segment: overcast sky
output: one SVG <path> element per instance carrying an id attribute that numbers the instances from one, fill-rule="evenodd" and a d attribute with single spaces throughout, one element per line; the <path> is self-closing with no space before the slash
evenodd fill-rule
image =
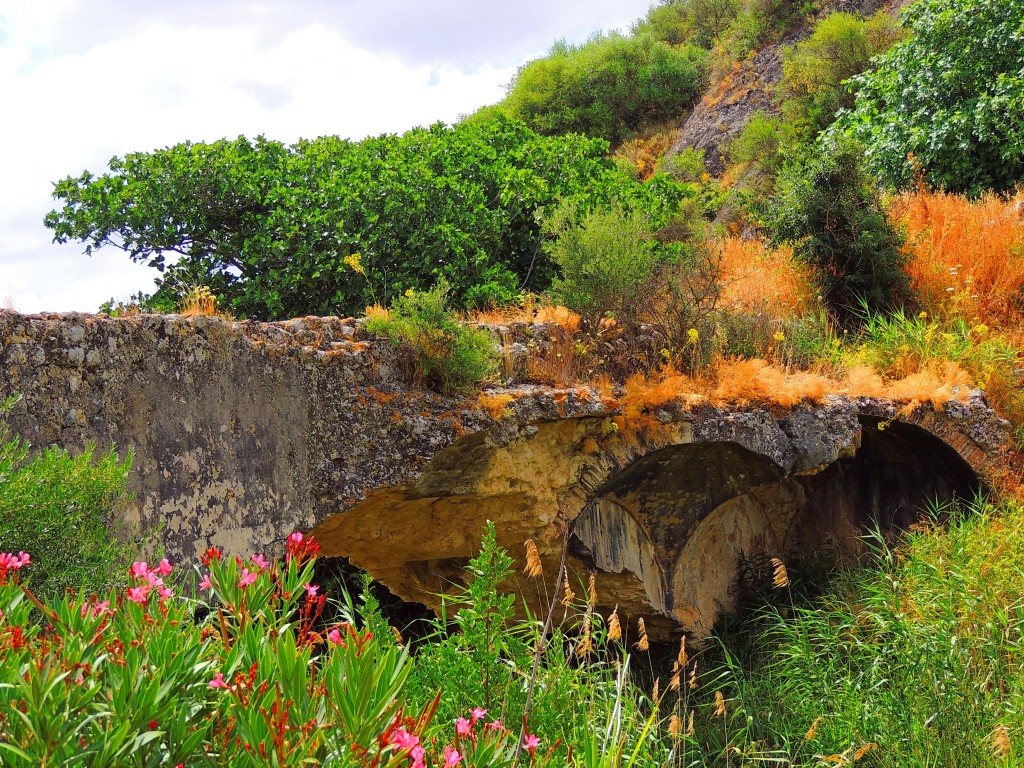
<path id="1" fill-rule="evenodd" d="M 23 312 L 95 310 L 102 301 L 153 289 L 154 270 L 133 264 L 121 251 L 106 249 L 86 258 L 80 244 L 54 245 L 41 219 L 53 206 L 52 182 L 87 170 L 101 173 L 112 156 L 193 141 L 262 134 L 283 141 L 333 134 L 355 139 L 456 118 L 503 97 L 504 88 L 522 63 L 543 54 L 557 37 L 579 42 L 596 30 L 626 29 L 654 0 L 521 0 L 503 3 L 457 0 L 0 0 L 0 276 L 0 306 L 11 304 Z"/>

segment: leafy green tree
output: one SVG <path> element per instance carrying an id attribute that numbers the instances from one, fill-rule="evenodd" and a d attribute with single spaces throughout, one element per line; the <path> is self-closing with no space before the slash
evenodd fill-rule
<path id="1" fill-rule="evenodd" d="M 845 328 L 856 325 L 872 314 L 880 314 L 904 304 L 910 298 L 909 281 L 904 271 L 903 238 L 889 223 L 874 181 L 864 172 L 862 152 L 858 146 L 847 140 L 833 146 L 821 147 L 797 154 L 788 160 L 777 181 L 779 192 L 768 207 L 766 218 L 775 240 L 792 242 L 796 256 L 808 262 L 823 303 L 835 320 Z"/>
<path id="2" fill-rule="evenodd" d="M 1009 190 L 1024 178 L 1024 37 L 1024 4 L 1007 0 L 919 0 L 907 8 L 902 19 L 912 35 L 881 57 L 877 69 L 856 79 L 858 90 L 854 111 L 838 120 L 834 132 L 844 131 L 864 143 L 868 168 L 893 185 L 908 185 L 919 162 L 931 183 L 946 190 L 979 194 L 987 189 Z"/>
<path id="3" fill-rule="evenodd" d="M 866 20 L 849 13 L 837 12 L 827 16 L 818 23 L 810 37 L 785 50 L 783 56 L 783 72 L 780 87 L 784 112 L 793 123 L 814 134 L 828 126 L 840 109 L 850 109 L 854 104 L 854 93 L 845 81 L 867 70 L 872 58 L 888 49 L 901 38 L 902 33 L 894 18 L 884 11 Z"/>
<path id="4" fill-rule="evenodd" d="M 628 198 L 658 217 L 680 197 L 672 182 L 642 185 L 618 173 L 606 158 L 607 142 L 577 135 L 544 137 L 507 118 L 496 116 L 451 127 L 440 125 L 353 142 L 329 136 L 288 145 L 262 138 L 179 145 L 150 153 L 136 153 L 111 160 L 109 173 L 66 178 L 55 185 L 54 196 L 64 204 L 44 219 L 58 241 L 80 240 L 88 253 L 106 245 L 123 249 L 134 261 L 149 264 L 162 272 L 154 303 L 171 307 L 189 285 L 206 285 L 234 315 L 266 319 L 311 314 L 357 313 L 370 303 L 386 303 L 410 289 L 427 290 L 444 277 L 458 305 L 505 302 L 522 290 L 543 290 L 554 272 L 540 255 L 541 236 L 535 214 L 563 197 Z"/>
<path id="5" fill-rule="evenodd" d="M 521 68 L 511 85 L 502 109 L 543 135 L 578 132 L 601 137 L 616 145 L 645 126 L 676 117 L 698 98 L 706 80 L 704 72 L 705 53 L 693 45 L 674 47 L 658 41 L 651 33 L 642 31 L 630 37 L 616 33 L 596 36 L 579 46 L 558 42 L 546 57 L 533 61 Z"/>

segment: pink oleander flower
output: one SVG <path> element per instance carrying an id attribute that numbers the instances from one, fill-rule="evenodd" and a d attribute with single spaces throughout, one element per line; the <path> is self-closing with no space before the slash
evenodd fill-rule
<path id="1" fill-rule="evenodd" d="M 169 575 L 173 569 L 170 563 L 167 558 L 163 558 L 157 567 L 153 570 L 163 576 Z"/>
<path id="2" fill-rule="evenodd" d="M 17 556 L 10 553 L 0 553 L 0 570 L 5 571 L 15 571 L 31 563 L 30 556 L 21 550 Z"/>
<path id="3" fill-rule="evenodd" d="M 199 582 L 199 588 L 205 590 L 212 590 L 212 585 L 210 581 L 210 573 L 203 574 L 203 579 Z"/>
<path id="4" fill-rule="evenodd" d="M 148 577 L 149 569 L 146 561 L 135 561 L 130 568 L 130 575 L 134 578 L 144 578 Z"/>
<path id="5" fill-rule="evenodd" d="M 341 645 L 343 644 L 343 640 L 342 636 L 340 632 L 336 627 L 328 632 L 327 637 L 330 643 Z"/>
<path id="6" fill-rule="evenodd" d="M 316 585 L 304 584 L 303 586 L 306 592 L 309 597 L 315 597 L 320 587 Z"/>
<path id="7" fill-rule="evenodd" d="M 84 618 L 91 612 L 91 617 L 95 618 L 102 615 L 106 615 L 114 613 L 110 609 L 110 603 L 109 599 L 104 601 L 100 601 L 90 606 L 88 603 L 83 603 L 81 610 L 81 617 Z"/>
<path id="8" fill-rule="evenodd" d="M 414 759 L 411 768 L 426 768 L 425 757 L 425 750 L 422 746 L 418 745 L 411 750 L 410 756 Z"/>
<path id="9" fill-rule="evenodd" d="M 445 746 L 444 753 L 444 768 L 453 768 L 459 764 L 461 760 L 461 754 L 451 746 Z"/>
<path id="10" fill-rule="evenodd" d="M 295 547 L 300 546 L 304 539 L 303 533 L 296 531 L 288 536 L 287 541 L 287 545 Z"/>
<path id="11" fill-rule="evenodd" d="M 128 588 L 128 599 L 133 602 L 141 604 L 145 603 L 151 590 L 150 585 L 146 584 L 136 587 Z"/>
<path id="12" fill-rule="evenodd" d="M 482 720 L 486 717 L 487 710 L 477 707 L 479 708 L 474 708 L 471 712 L 471 717 L 473 724 L 474 724 Z"/>
<path id="13" fill-rule="evenodd" d="M 419 737 L 413 734 L 408 733 L 404 728 L 399 728 L 392 736 L 392 742 L 400 751 L 411 750 L 420 745 Z"/>
<path id="14" fill-rule="evenodd" d="M 536 735 L 530 734 L 526 734 L 524 740 L 524 746 L 532 755 L 536 749 L 540 746 L 540 739 Z"/>
<path id="15" fill-rule="evenodd" d="M 222 673 L 218 672 L 215 676 L 209 683 L 209 687 L 216 689 L 227 689 L 230 687 L 225 681 Z"/>
<path id="16" fill-rule="evenodd" d="M 161 598 L 166 599 L 173 597 L 173 591 L 167 588 L 162 585 L 157 587 L 158 594 Z"/>
<path id="17" fill-rule="evenodd" d="M 261 554 L 258 553 L 251 556 L 251 561 L 260 569 L 258 570 L 264 571 L 268 569 L 270 564 L 265 557 Z"/>
<path id="18" fill-rule="evenodd" d="M 238 584 L 238 588 L 245 588 L 255 582 L 257 578 L 258 572 L 249 572 L 247 569 L 243 568 L 241 574 Z"/>
<path id="19" fill-rule="evenodd" d="M 488 730 L 496 731 L 503 730 L 504 726 L 500 719 L 496 719 L 487 725 Z"/>
<path id="20" fill-rule="evenodd" d="M 469 720 L 460 717 L 456 721 L 456 734 L 463 737 L 471 735 L 472 730 L 472 725 Z"/>

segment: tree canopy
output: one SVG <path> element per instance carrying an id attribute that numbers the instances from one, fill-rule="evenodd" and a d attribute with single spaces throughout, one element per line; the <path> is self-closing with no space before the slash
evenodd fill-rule
<path id="1" fill-rule="evenodd" d="M 930 182 L 947 190 L 977 194 L 986 189 L 1004 190 L 1012 188 L 1024 175 L 1024 4 L 1009 0 L 919 0 L 905 10 L 903 20 L 912 35 L 880 58 L 877 69 L 856 79 L 859 89 L 853 111 L 839 120 L 834 130 L 850 133 L 864 145 L 869 169 L 896 186 L 911 183 L 917 163 L 924 169 Z"/>
<path id="2" fill-rule="evenodd" d="M 500 117 L 451 126 L 439 125 L 353 142 L 329 136 L 288 145 L 262 138 L 181 144 L 161 150 L 112 158 L 107 174 L 69 177 L 55 184 L 54 196 L 64 205 L 45 216 L 57 242 L 80 240 L 88 252 L 107 245 L 121 248 L 134 260 L 161 269 L 155 301 L 170 304 L 190 285 L 208 285 L 236 315 L 263 319 L 310 314 L 357 313 L 370 302 L 386 302 L 409 289 L 426 290 L 444 277 L 456 303 L 467 305 L 506 301 L 522 290 L 542 290 L 550 281 L 554 268 L 543 258 L 537 212 L 563 198 L 581 199 L 583 209 L 612 202 L 641 208 L 656 221 L 673 215 L 687 188 L 664 178 L 643 185 L 618 173 L 606 158 L 607 142 L 578 135 L 544 137 L 511 120 Z"/>

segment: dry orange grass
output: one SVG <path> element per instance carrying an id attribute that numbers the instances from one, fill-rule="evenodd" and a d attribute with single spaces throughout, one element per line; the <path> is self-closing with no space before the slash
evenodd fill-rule
<path id="1" fill-rule="evenodd" d="M 677 130 L 659 133 L 646 138 L 637 138 L 622 144 L 616 152 L 616 156 L 626 158 L 635 166 L 638 178 L 642 181 L 646 181 L 656 172 L 659 161 L 679 138 L 681 131 Z"/>
<path id="2" fill-rule="evenodd" d="M 532 318 L 529 310 L 517 305 L 509 305 L 507 306 L 473 310 L 467 313 L 466 318 L 469 322 L 479 323 L 489 325 L 507 325 L 518 322 L 530 322 Z"/>
<path id="3" fill-rule="evenodd" d="M 365 310 L 365 317 L 368 319 L 386 319 L 390 316 L 389 311 L 387 308 L 379 304 L 374 304 L 366 307 Z"/>
<path id="4" fill-rule="evenodd" d="M 198 285 L 191 288 L 182 297 L 179 307 L 179 314 L 186 317 L 203 316 L 211 316 L 216 314 L 215 304 L 216 298 L 207 286 Z"/>
<path id="5" fill-rule="evenodd" d="M 557 387 L 564 387 L 579 383 L 583 372 L 583 360 L 576 342 L 569 333 L 559 334 L 543 346 L 529 348 L 525 362 L 526 379 L 532 382 Z"/>
<path id="6" fill-rule="evenodd" d="M 545 305 L 538 308 L 533 317 L 533 322 L 540 324 L 554 324 L 560 326 L 569 336 L 574 335 L 579 331 L 581 320 L 580 315 L 561 305 L 553 306 Z"/>
<path id="7" fill-rule="evenodd" d="M 899 195 L 891 204 L 890 215 L 895 225 L 906 227 L 909 261 L 907 267 L 913 287 L 925 309 L 940 316 L 960 315 L 970 322 L 983 322 L 1004 327 L 1018 323 L 1024 313 L 1021 298 L 1024 287 L 1024 191 L 1009 200 L 991 194 L 973 202 L 962 196 L 921 189 Z"/>
<path id="8" fill-rule="evenodd" d="M 704 403 L 722 407 L 761 404 L 791 408 L 803 402 L 819 402 L 829 395 L 888 398 L 904 404 L 903 413 L 908 414 L 926 403 L 940 410 L 952 399 L 965 400 L 972 382 L 969 375 L 955 363 L 945 362 L 927 365 L 917 372 L 896 380 L 885 381 L 874 371 L 865 367 L 853 367 L 840 377 L 831 377 L 812 372 L 787 370 L 762 359 L 731 360 L 719 359 L 710 368 L 707 376 L 698 378 L 689 377 L 671 368 L 665 368 L 650 376 L 636 374 L 627 380 L 617 400 L 620 414 L 614 419 L 622 435 L 634 439 L 640 431 L 652 435 L 668 428 L 654 415 L 658 409 L 672 404 L 685 411 Z"/>
<path id="9" fill-rule="evenodd" d="M 722 284 L 721 305 L 727 309 L 749 312 L 762 312 L 780 320 L 803 315 L 815 301 L 808 269 L 795 261 L 791 247 L 770 248 L 760 241 L 729 237 L 720 241 Z"/>
<path id="10" fill-rule="evenodd" d="M 514 394 L 506 392 L 489 392 L 485 391 L 480 393 L 477 400 L 477 407 L 493 419 L 498 420 L 502 419 L 508 412 L 508 405 L 516 399 Z"/>

